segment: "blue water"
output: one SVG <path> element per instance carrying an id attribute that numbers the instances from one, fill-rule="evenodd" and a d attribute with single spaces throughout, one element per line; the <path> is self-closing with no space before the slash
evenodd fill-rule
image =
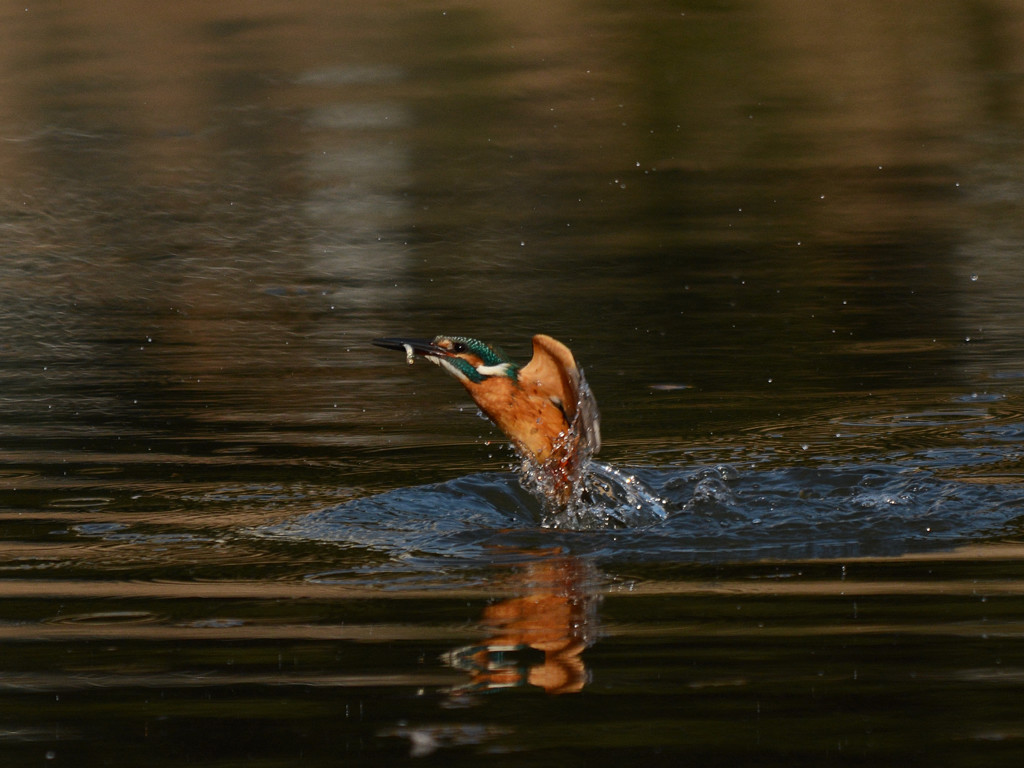
<path id="1" fill-rule="evenodd" d="M 360 498 L 259 530 L 260 535 L 304 541 L 332 542 L 361 553 L 372 550 L 381 560 L 316 575 L 315 579 L 387 573 L 432 579 L 442 572 L 458 580 L 459 569 L 481 568 L 499 558 L 551 548 L 606 564 L 633 562 L 739 562 L 778 559 L 881 557 L 947 549 L 954 545 L 1012 534 L 1024 518 L 1024 486 L 1015 475 L 1001 476 L 1023 447 L 1022 424 L 1006 424 L 970 433 L 971 448 L 944 448 L 862 460 L 811 460 L 785 465 L 739 451 L 730 463 L 672 468 L 595 466 L 591 469 L 622 494 L 628 478 L 629 499 L 612 507 L 598 503 L 582 510 L 574 521 L 578 530 L 563 530 L 545 514 L 543 503 L 525 490 L 514 472 L 474 473 L 436 484 L 412 486 Z M 916 421 L 935 424 L 923 413 Z"/>

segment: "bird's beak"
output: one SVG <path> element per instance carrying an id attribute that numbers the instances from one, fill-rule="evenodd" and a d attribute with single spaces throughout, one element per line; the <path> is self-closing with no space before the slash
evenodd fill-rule
<path id="1" fill-rule="evenodd" d="M 426 339 L 398 338 L 380 338 L 373 340 L 373 344 L 383 348 L 404 351 L 408 362 L 412 364 L 415 355 L 426 357 L 448 357 L 450 352 L 434 344 L 432 340 Z"/>

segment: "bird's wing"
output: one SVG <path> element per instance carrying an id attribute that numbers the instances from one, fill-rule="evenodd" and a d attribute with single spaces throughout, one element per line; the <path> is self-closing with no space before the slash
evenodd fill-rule
<path id="1" fill-rule="evenodd" d="M 579 373 L 571 351 L 563 344 L 546 335 L 538 334 L 533 337 L 533 356 L 529 363 L 521 370 L 519 378 L 537 388 L 538 392 L 546 396 L 559 407 L 570 421 L 576 416 L 579 388 Z"/>
<path id="2" fill-rule="evenodd" d="M 545 395 L 562 410 L 569 424 L 573 424 L 594 452 L 600 447 L 599 419 L 596 403 L 570 350 L 562 343 L 547 335 L 539 334 L 533 337 L 533 356 L 529 363 L 521 369 L 519 378 L 536 386 L 539 392 Z"/>

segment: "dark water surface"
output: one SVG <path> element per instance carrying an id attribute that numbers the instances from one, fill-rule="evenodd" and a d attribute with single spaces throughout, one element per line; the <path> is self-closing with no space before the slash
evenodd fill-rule
<path id="1" fill-rule="evenodd" d="M 48 2 L 0 3 L 0 761 L 5 765 L 624 765 L 1019 765 L 1024 749 L 1024 10 L 1017 2 L 510 2 Z M 520 487 L 504 443 L 450 378 L 368 344 L 376 336 L 443 332 L 483 337 L 524 362 L 537 331 L 566 341 L 583 364 L 602 410 L 601 476 L 630 490 L 643 525 L 582 531 L 542 528 L 540 503 Z"/>

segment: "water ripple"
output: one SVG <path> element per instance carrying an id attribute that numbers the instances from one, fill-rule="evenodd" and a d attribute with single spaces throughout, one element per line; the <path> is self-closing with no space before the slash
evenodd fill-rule
<path id="1" fill-rule="evenodd" d="M 608 530 L 564 530 L 537 527 L 542 513 L 538 501 L 521 488 L 514 474 L 477 473 L 437 484 L 407 487 L 355 500 L 257 530 L 258 536 L 290 540 L 332 542 L 362 554 L 349 565 L 315 576 L 315 580 L 345 579 L 371 568 L 374 575 L 428 572 L 442 564 L 445 569 L 478 567 L 493 561 L 498 553 L 532 552 L 552 548 L 609 563 L 668 560 L 719 562 L 785 558 L 888 556 L 941 549 L 1015 530 L 1020 521 L 1024 487 L 1017 477 L 951 477 L 946 463 L 936 469 L 934 455 L 925 453 L 911 461 L 832 465 L 775 467 L 741 463 L 678 469 L 633 467 L 627 472 L 650 490 L 659 505 L 656 524 Z M 367 551 L 377 553 L 371 566 L 367 566 Z"/>

